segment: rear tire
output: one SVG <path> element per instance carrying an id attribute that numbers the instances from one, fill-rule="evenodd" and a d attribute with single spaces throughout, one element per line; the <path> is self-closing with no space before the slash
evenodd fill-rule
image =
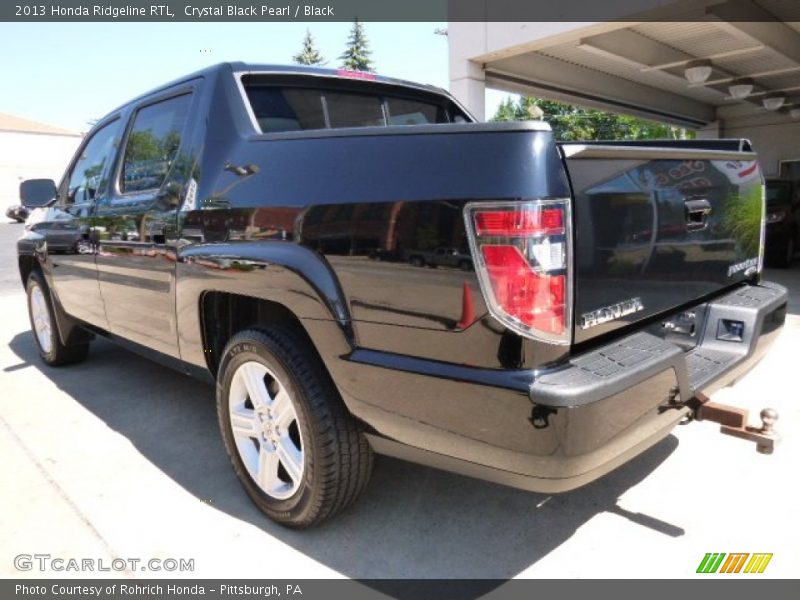
<path id="1" fill-rule="evenodd" d="M 42 275 L 38 271 L 34 271 L 29 275 L 26 287 L 30 322 L 39 354 L 43 361 L 50 366 L 62 366 L 79 362 L 86 358 L 89 348 L 89 343 L 84 343 L 72 345 L 64 345 L 60 339 L 54 317 L 53 303 L 49 290 Z"/>
<path id="2" fill-rule="evenodd" d="M 221 360 L 217 381 L 217 412 L 224 444 L 235 472 L 246 492 L 259 509 L 276 522 L 294 528 L 305 528 L 319 523 L 339 512 L 355 501 L 366 487 L 372 469 L 373 455 L 369 445 L 354 419 L 350 416 L 326 370 L 305 337 L 295 326 L 278 325 L 265 329 L 249 329 L 236 334 L 227 344 Z"/>

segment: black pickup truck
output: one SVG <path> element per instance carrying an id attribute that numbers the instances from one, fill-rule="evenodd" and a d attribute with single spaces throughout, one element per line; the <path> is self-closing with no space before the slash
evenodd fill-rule
<path id="1" fill-rule="evenodd" d="M 32 327 L 43 361 L 55 367 L 85 359 L 93 336 L 103 336 L 192 375 L 216 382 L 219 424 L 235 471 L 248 495 L 271 518 L 296 528 L 318 523 L 354 501 L 367 484 L 374 451 L 534 491 L 564 492 L 596 479 L 659 441 L 694 411 L 692 401 L 736 379 L 762 356 L 784 324 L 787 290 L 761 280 L 764 224 L 763 177 L 747 141 L 556 143 L 547 123 L 478 123 L 445 91 L 364 73 L 235 63 L 215 66 L 154 90 L 109 113 L 89 132 L 59 185 L 38 179 L 20 185 L 24 203 L 38 208 L 18 246 L 20 272 L 28 294 Z M 401 260 L 370 260 L 444 247 L 469 249 L 471 261 L 465 269 L 419 269 Z"/>

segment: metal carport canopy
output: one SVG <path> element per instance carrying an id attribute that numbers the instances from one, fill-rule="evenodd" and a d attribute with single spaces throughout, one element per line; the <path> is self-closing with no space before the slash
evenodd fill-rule
<path id="1" fill-rule="evenodd" d="M 580 104 L 696 128 L 724 119 L 761 115 L 766 112 L 762 102 L 765 95 L 777 93 L 785 95 L 785 104 L 773 114 L 787 115 L 792 108 L 800 108 L 800 3 L 796 0 L 699 0 L 657 3 L 659 21 L 647 20 L 647 13 L 635 15 L 637 19 L 603 23 L 450 23 L 451 87 L 457 96 L 479 114 L 483 111 L 476 85 Z M 700 59 L 709 60 L 712 70 L 706 82 L 690 84 L 684 73 L 689 62 Z M 753 92 L 743 100 L 732 99 L 728 87 L 739 78 L 753 78 Z"/>

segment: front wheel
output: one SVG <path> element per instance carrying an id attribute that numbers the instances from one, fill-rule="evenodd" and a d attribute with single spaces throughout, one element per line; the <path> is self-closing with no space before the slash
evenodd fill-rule
<path id="1" fill-rule="evenodd" d="M 26 287 L 30 320 L 35 340 L 40 356 L 45 363 L 51 366 L 60 366 L 75 363 L 84 360 L 88 354 L 89 344 L 85 343 L 70 345 L 63 344 L 59 336 L 54 318 L 52 299 L 41 274 L 34 270 L 29 276 Z"/>
<path id="2" fill-rule="evenodd" d="M 300 331 L 291 326 L 275 326 L 268 329 L 252 329 L 240 332 L 231 339 L 222 355 L 217 386 L 217 405 L 219 422 L 225 446 L 236 474 L 251 500 L 272 519 L 289 527 L 304 528 L 319 523 L 351 504 L 366 487 L 372 467 L 372 452 L 356 422 L 348 413 L 329 375 Z"/>

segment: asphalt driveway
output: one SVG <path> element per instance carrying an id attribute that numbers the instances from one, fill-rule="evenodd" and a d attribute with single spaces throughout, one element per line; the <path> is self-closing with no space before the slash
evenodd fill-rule
<path id="1" fill-rule="evenodd" d="M 229 467 L 217 429 L 212 389 L 100 340 L 93 344 L 88 361 L 68 368 L 48 369 L 37 360 L 12 246 L 22 227 L 0 223 L 0 559 L 0 576 L 127 576 L 428 578 L 435 577 L 692 577 L 705 552 L 770 552 L 775 555 L 762 577 L 795 577 L 800 556 L 797 474 L 800 427 L 797 374 L 800 351 L 800 269 L 769 272 L 768 277 L 791 287 L 789 323 L 767 359 L 735 386 L 717 393 L 714 399 L 758 410 L 766 405 L 778 409 L 784 442 L 772 456 L 757 455 L 752 444 L 719 435 L 713 423 L 694 423 L 680 427 L 662 443 L 602 479 L 574 492 L 553 496 L 523 492 L 393 460 L 378 459 L 370 487 L 360 502 L 335 520 L 316 530 L 296 533 L 271 523 L 250 504 Z M 130 570 L 105 573 L 18 572 L 13 557 L 36 553 L 67 558 L 194 559 L 193 573 Z"/>

